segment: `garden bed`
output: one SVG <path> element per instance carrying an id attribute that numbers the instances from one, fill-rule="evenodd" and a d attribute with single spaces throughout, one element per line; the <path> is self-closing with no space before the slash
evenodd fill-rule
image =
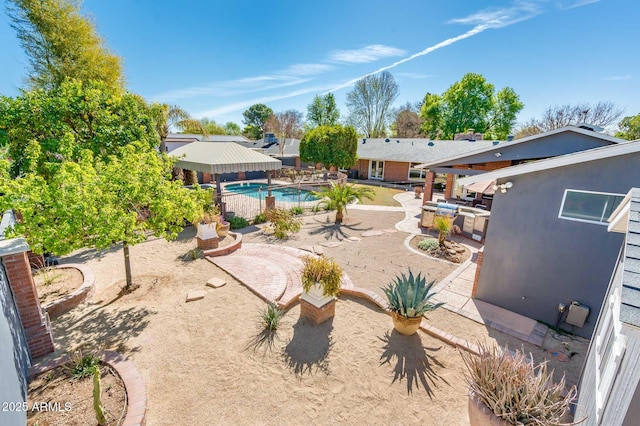
<path id="1" fill-rule="evenodd" d="M 54 268 L 49 268 L 43 269 L 34 275 L 34 279 L 41 304 L 50 317 L 54 318 L 67 312 L 87 300 L 93 295 L 95 286 L 95 277 L 93 271 L 85 265 L 73 264 L 66 265 L 60 265 Z"/>
<path id="2" fill-rule="evenodd" d="M 61 365 L 39 375 L 30 381 L 28 388 L 28 403 L 27 424 L 40 426 L 53 425 L 88 425 L 97 424 L 93 403 L 93 376 L 74 378 L 69 368 L 65 365 Z M 127 407 L 125 386 L 121 378 L 108 364 L 100 363 L 102 390 L 101 397 L 107 420 L 106 425 L 116 425 L 121 423 L 125 416 Z"/>
<path id="3" fill-rule="evenodd" d="M 420 252 L 437 259 L 444 260 L 454 263 L 462 263 L 468 260 L 471 256 L 471 251 L 467 247 L 452 241 L 445 241 L 446 248 L 444 250 L 438 247 L 428 250 L 423 250 L 418 246 L 421 241 L 426 239 L 434 241 L 433 245 L 437 244 L 437 238 L 430 237 L 422 235 L 418 235 L 411 239 L 410 244 L 411 247 Z"/>

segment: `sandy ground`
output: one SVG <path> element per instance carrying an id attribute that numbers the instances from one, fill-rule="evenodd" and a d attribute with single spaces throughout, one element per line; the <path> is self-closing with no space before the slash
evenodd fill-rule
<path id="1" fill-rule="evenodd" d="M 97 291 L 92 304 L 81 306 L 53 321 L 58 355 L 87 342 L 121 351 L 131 358 L 142 373 L 148 392 L 148 425 L 273 424 L 398 424 L 459 425 L 468 424 L 463 364 L 457 350 L 421 332 L 412 338 L 393 333 L 391 319 L 375 307 L 359 300 L 342 297 L 338 303 L 334 320 L 317 327 L 300 320 L 298 305 L 287 312 L 275 337 L 260 332 L 257 318 L 265 303 L 222 270 L 204 259 L 189 261 L 188 253 L 195 245 L 195 231 L 190 227 L 174 242 L 153 240 L 131 247 L 132 271 L 140 288 L 131 294 L 119 295 L 125 273 L 121 248 L 106 252 L 82 251 L 63 259 L 63 263 L 86 263 L 96 274 Z M 398 272 L 411 268 L 439 281 L 457 266 L 433 260 L 412 253 L 403 246 L 407 233 L 393 232 L 325 249 L 326 255 L 336 258 L 357 285 L 379 291 Z M 243 231 L 245 242 L 268 242 L 296 247 L 328 241 L 343 241 L 346 235 L 357 236 L 365 230 L 392 229 L 403 213 L 350 211 L 346 224 L 339 230 L 327 221 L 326 213 L 306 217 L 302 231 L 284 242 L 277 242 L 254 226 Z M 442 310 L 428 315 L 435 326 L 475 342 L 485 337 L 517 348 L 522 343 L 455 314 Z M 210 277 L 226 278 L 228 284 L 216 290 L 203 287 Z M 184 303 L 188 290 L 206 290 L 203 300 Z M 580 367 L 576 356 L 562 367 Z"/>

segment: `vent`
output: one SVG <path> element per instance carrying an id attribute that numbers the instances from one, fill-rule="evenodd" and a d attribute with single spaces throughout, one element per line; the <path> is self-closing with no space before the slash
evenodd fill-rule
<path id="1" fill-rule="evenodd" d="M 434 146 L 434 142 L 431 141 L 426 145 L 430 146 Z"/>
<path id="2" fill-rule="evenodd" d="M 388 137 L 386 140 L 385 138 L 385 142 L 388 142 L 386 143 L 390 142 L 390 140 Z"/>

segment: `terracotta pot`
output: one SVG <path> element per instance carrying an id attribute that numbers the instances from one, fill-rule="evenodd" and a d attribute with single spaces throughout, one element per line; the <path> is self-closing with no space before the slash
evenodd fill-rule
<path id="1" fill-rule="evenodd" d="M 495 415 L 492 410 L 483 403 L 480 400 L 470 388 L 468 395 L 468 413 L 470 422 L 470 426 L 504 426 L 509 424 L 504 420 Z"/>
<path id="2" fill-rule="evenodd" d="M 230 224 L 231 223 L 227 222 L 222 223 L 218 222 L 217 227 L 217 233 L 219 237 L 224 238 L 227 236 L 230 228 Z"/>
<path id="3" fill-rule="evenodd" d="M 392 312 L 392 316 L 394 324 L 395 329 L 401 334 L 406 335 L 411 335 L 415 334 L 418 330 L 420 326 L 423 317 L 422 316 L 414 318 L 408 318 L 398 314 L 397 312 Z"/>

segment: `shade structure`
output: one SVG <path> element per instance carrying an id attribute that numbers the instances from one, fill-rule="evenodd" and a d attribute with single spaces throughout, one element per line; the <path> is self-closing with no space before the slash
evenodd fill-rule
<path id="1" fill-rule="evenodd" d="M 486 194 L 491 195 L 489 194 L 494 194 L 495 190 L 492 188 L 496 184 L 496 180 L 490 180 L 488 181 L 481 181 L 466 185 L 464 187 L 467 191 Z"/>
<path id="2" fill-rule="evenodd" d="M 169 155 L 179 157 L 175 166 L 181 168 L 199 172 L 215 174 L 260 171 L 280 170 L 283 166 L 281 161 L 231 142 L 193 142 L 172 151 Z"/>

